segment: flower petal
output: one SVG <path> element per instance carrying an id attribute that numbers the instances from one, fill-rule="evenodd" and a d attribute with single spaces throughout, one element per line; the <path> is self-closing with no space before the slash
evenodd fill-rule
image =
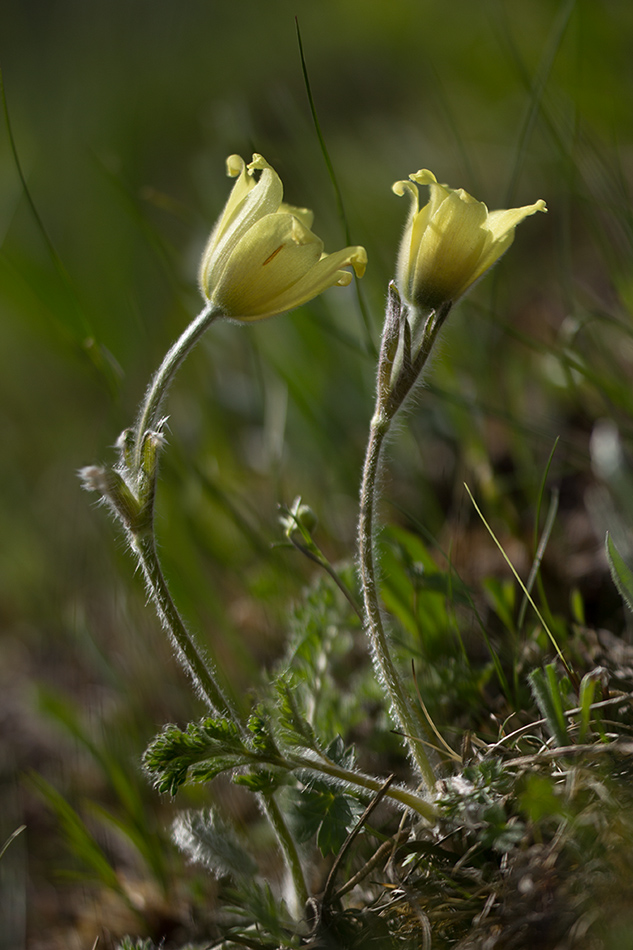
<path id="1" fill-rule="evenodd" d="M 357 277 L 361 278 L 366 269 L 367 257 L 365 249 L 359 246 L 352 246 L 330 254 L 324 254 L 315 266 L 305 273 L 302 278 L 270 302 L 272 308 L 269 312 L 258 315 L 261 318 L 294 309 L 309 301 L 332 286 L 348 286 L 353 278 L 349 271 L 341 269 L 351 265 Z"/>
<path id="2" fill-rule="evenodd" d="M 300 279 L 319 262 L 323 252 L 323 245 L 319 238 L 302 225 L 298 219 L 289 214 L 277 213 L 264 217 L 254 224 L 234 248 L 213 295 L 213 300 L 229 315 L 240 317 L 251 315 L 257 317 L 270 309 L 269 304 Z"/>
<path id="3" fill-rule="evenodd" d="M 291 215 L 278 213 L 267 216 L 256 223 L 242 239 L 232 253 L 224 273 L 213 295 L 213 301 L 229 316 L 239 319 L 258 319 L 295 308 L 334 284 L 345 285 L 352 280 L 351 274 L 341 268 L 352 263 L 359 277 L 365 272 L 366 254 L 363 248 L 348 248 L 331 255 L 324 255 L 322 241 Z"/>
<path id="4" fill-rule="evenodd" d="M 397 265 L 397 284 L 404 299 L 411 305 L 425 309 L 437 309 L 441 304 L 456 300 L 481 276 L 487 271 L 512 243 L 516 226 L 526 217 L 546 208 L 544 200 L 522 208 L 490 212 L 484 203 L 478 201 L 462 189 L 456 190 L 438 182 L 434 174 L 426 168 L 409 175 L 410 181 L 429 187 L 430 195 L 428 203 L 419 211 L 417 189 L 405 182 L 396 182 L 392 190 L 402 196 L 407 190 L 413 200 L 400 247 Z"/>
<path id="5" fill-rule="evenodd" d="M 427 213 L 429 217 L 433 216 L 441 204 L 453 191 L 447 185 L 438 183 L 434 174 L 427 169 L 421 169 L 416 173 L 412 173 L 409 177 L 418 184 L 429 186 L 430 193 L 430 197 L 429 201 L 425 207 L 429 210 Z"/>
<path id="6" fill-rule="evenodd" d="M 224 269 L 233 247 L 257 220 L 278 210 L 283 196 L 283 186 L 277 174 L 260 155 L 254 154 L 253 161 L 247 168 L 240 156 L 230 156 L 227 162 L 228 175 L 240 174 L 223 211 L 211 234 L 202 257 L 199 278 L 200 287 L 204 296 L 208 298 Z M 258 182 L 254 182 L 253 175 L 256 169 L 263 170 Z"/>
<path id="7" fill-rule="evenodd" d="M 417 302 L 434 310 L 444 302 L 457 297 L 480 259 L 489 238 L 485 225 L 487 214 L 487 207 L 464 192 L 450 191 L 429 221 L 421 239 L 412 277 L 412 294 Z"/>
<path id="8" fill-rule="evenodd" d="M 513 242 L 516 228 L 525 218 L 539 211 L 547 212 L 546 202 L 541 199 L 532 205 L 514 209 L 494 211 L 489 213 L 486 226 L 491 235 L 491 241 L 487 243 L 483 253 L 466 286 L 462 289 L 461 294 L 478 280 L 505 252 Z"/>
<path id="9" fill-rule="evenodd" d="M 489 213 L 488 217 L 487 226 L 491 232 L 495 241 L 503 238 L 508 231 L 513 229 L 527 217 L 532 215 L 539 211 L 547 212 L 546 202 L 541 199 L 531 205 L 514 209 L 494 211 Z"/>
<path id="10" fill-rule="evenodd" d="M 304 226 L 309 229 L 313 226 L 314 214 L 310 209 L 295 207 L 284 202 L 283 201 L 279 207 L 279 212 L 292 214 L 295 218 L 299 219 Z"/>
<path id="11" fill-rule="evenodd" d="M 410 202 L 409 213 L 401 241 L 400 250 L 397 263 L 397 272 L 396 276 L 399 286 L 406 287 L 410 279 L 409 268 L 409 262 L 416 259 L 419 246 L 419 234 L 414 235 L 414 226 L 419 214 L 419 193 L 417 187 L 408 180 L 396 181 L 392 186 L 392 191 L 399 196 L 407 194 Z"/>

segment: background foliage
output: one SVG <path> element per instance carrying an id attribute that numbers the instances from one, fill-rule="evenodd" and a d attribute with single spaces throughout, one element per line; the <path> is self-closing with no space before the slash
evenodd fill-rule
<path id="1" fill-rule="evenodd" d="M 0 138 L 0 393 L 2 424 L 0 519 L 1 840 L 26 823 L 0 864 L 1 879 L 12 907 L 5 945 L 58 946 L 70 931 L 94 935 L 105 918 L 114 933 L 131 929 L 129 878 L 137 882 L 143 915 L 167 933 L 179 858 L 156 845 L 155 834 L 168 825 L 172 807 L 152 793 L 134 765 L 158 725 L 199 715 L 109 521 L 79 490 L 73 471 L 108 454 L 166 348 L 200 306 L 194 280 L 199 252 L 228 191 L 223 162 L 229 153 L 261 151 L 281 175 L 289 202 L 316 209 L 316 229 L 331 250 L 344 244 L 342 223 L 310 118 L 293 20 L 298 15 L 318 114 L 342 190 L 354 242 L 368 248 L 370 267 L 361 287 L 371 318 L 365 327 L 353 293 L 335 292 L 288 316 L 251 327 L 215 326 L 184 368 L 170 397 L 171 432 L 157 507 L 163 556 L 179 605 L 229 671 L 239 696 L 281 652 L 289 624 L 286 610 L 313 572 L 294 552 L 270 546 L 281 539 L 277 508 L 300 494 L 319 515 L 318 543 L 334 561 L 353 557 L 359 472 L 373 396 L 374 349 L 405 210 L 389 186 L 422 166 L 498 208 L 546 199 L 550 210 L 520 229 L 513 252 L 452 316 L 427 386 L 393 446 L 384 516 L 431 541 L 432 558 L 446 570 L 443 551 L 464 580 L 478 588 L 487 626 L 502 655 L 523 648 L 509 572 L 471 508 L 461 484 L 468 481 L 519 571 L 529 572 L 541 480 L 557 436 L 543 509 L 557 489 L 558 511 L 543 571 L 549 609 L 587 625 L 623 632 L 623 611 L 601 552 L 607 526 L 626 559 L 630 553 L 632 372 L 631 162 L 633 139 L 633 7 L 625 0 L 529 0 L 525 2 L 307 0 L 233 3 L 110 0 L 102 4 L 5 0 L 0 17 L 0 57 L 14 137 L 39 223 L 19 180 L 6 128 Z M 475 652 L 488 656 L 479 631 L 435 599 L 424 618 L 406 612 L 397 588 L 403 569 L 427 556 L 389 534 L 385 598 L 407 630 L 430 629 L 423 653 L 432 658 L 450 620 Z M 441 724 L 459 725 L 448 669 L 436 673 Z M 74 850 L 63 843 L 63 805 L 50 809 L 56 793 L 77 810 L 64 819 L 74 832 Z M 90 875 L 103 884 L 110 864 L 118 869 L 109 891 L 87 888 Z M 195 879 L 179 906 L 196 901 Z"/>

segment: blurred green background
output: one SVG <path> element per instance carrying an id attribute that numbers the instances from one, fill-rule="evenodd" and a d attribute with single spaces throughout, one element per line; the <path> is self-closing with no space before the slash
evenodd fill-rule
<path id="1" fill-rule="evenodd" d="M 63 846 L 58 823 L 23 776 L 33 768 L 81 810 L 95 801 L 119 816 L 135 810 L 111 776 L 119 762 L 138 795 L 147 836 L 167 820 L 136 769 L 144 744 L 165 720 L 182 721 L 200 712 L 173 661 L 119 535 L 74 476 L 78 467 L 113 458 L 112 444 L 132 419 L 147 382 L 169 344 L 201 307 L 195 280 L 199 254 L 231 187 L 223 171 L 227 154 L 261 152 L 282 176 L 287 201 L 315 209 L 315 229 L 331 251 L 345 244 L 344 232 L 309 110 L 295 27 L 298 18 L 316 107 L 347 210 L 352 241 L 367 246 L 370 264 L 360 289 L 370 317 L 366 326 L 354 292 L 335 290 L 291 315 L 248 327 L 216 325 L 183 369 L 169 397 L 170 445 L 164 462 L 158 510 L 162 555 L 181 609 L 229 671 L 236 692 L 246 690 L 283 647 L 286 607 L 313 572 L 292 553 L 279 548 L 278 506 L 301 494 L 320 516 L 319 543 L 333 560 L 353 558 L 359 472 L 372 405 L 374 353 L 406 208 L 390 185 L 423 166 L 497 209 L 546 199 L 550 211 L 521 225 L 512 252 L 454 314 L 428 381 L 393 446 L 385 516 L 438 537 L 469 581 L 501 569 L 466 503 L 462 483 L 468 480 L 524 570 L 539 484 L 556 437 L 561 436 L 550 475 L 562 493 L 550 569 L 561 601 L 580 588 L 588 623 L 623 625 L 616 598 L 610 599 L 600 547 L 603 527 L 617 529 L 626 552 L 631 512 L 627 464 L 633 402 L 631 195 L 633 152 L 633 8 L 627 0 L 480 0 L 301 0 L 221 4 L 210 0 L 108 0 L 104 3 L 4 0 L 0 16 L 0 59 L 14 140 L 37 218 L 20 181 L 6 125 L 0 134 L 0 384 L 1 395 L 0 744 L 2 840 L 24 821 L 28 829 L 8 850 L 1 872 L 13 909 L 8 947 L 26 939 L 50 947 L 75 920 L 55 876 L 59 867 L 78 871 Z M 107 838 L 116 866 L 135 866 L 129 845 Z"/>

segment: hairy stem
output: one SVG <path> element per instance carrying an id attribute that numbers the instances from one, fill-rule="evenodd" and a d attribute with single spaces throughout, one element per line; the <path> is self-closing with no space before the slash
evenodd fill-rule
<path id="1" fill-rule="evenodd" d="M 146 432 L 156 428 L 160 420 L 161 405 L 176 372 L 186 357 L 210 325 L 221 315 L 221 311 L 208 303 L 197 317 L 192 321 L 184 332 L 168 351 L 152 380 L 148 389 L 135 426 L 135 470 L 139 470 L 142 463 L 142 449 L 143 437 Z"/>
<path id="2" fill-rule="evenodd" d="M 140 536 L 132 536 L 132 546 L 138 558 L 144 574 L 148 590 L 162 624 L 172 643 L 181 664 L 191 677 L 197 693 L 207 702 L 211 709 L 228 716 L 234 721 L 239 721 L 239 716 L 219 684 L 209 661 L 204 658 L 186 627 L 173 600 L 159 562 L 154 535 L 152 531 Z"/>
<path id="3" fill-rule="evenodd" d="M 146 433 L 159 429 L 161 406 L 170 385 L 179 367 L 212 322 L 222 314 L 208 304 L 169 350 L 149 386 L 135 425 L 133 441 L 133 457 L 127 462 L 127 472 L 137 487 L 148 480 L 145 490 L 145 507 L 148 515 L 141 531 L 134 531 L 119 508 L 119 513 L 128 530 L 131 545 L 141 565 L 148 590 L 162 624 L 174 647 L 179 661 L 190 676 L 197 692 L 213 710 L 227 716 L 245 733 L 247 729 L 246 723 L 220 685 L 215 671 L 209 660 L 203 656 L 186 626 L 174 602 L 160 564 L 156 547 L 153 503 L 157 473 L 157 457 L 148 465 Z M 272 793 L 259 793 L 260 805 L 272 828 L 292 879 L 297 910 L 301 910 L 309 896 L 297 847 Z"/>
<path id="4" fill-rule="evenodd" d="M 158 559 L 153 532 L 142 536 L 132 538 L 132 545 L 142 567 L 148 590 L 163 626 L 176 650 L 179 661 L 191 677 L 197 692 L 211 708 L 229 717 L 242 731 L 247 732 L 245 722 L 223 691 L 209 662 L 203 657 L 186 627 L 172 598 Z M 292 878 L 298 908 L 303 907 L 308 898 L 307 887 L 296 845 L 272 794 L 261 793 L 259 797 L 261 806 L 272 827 Z"/>
<path id="5" fill-rule="evenodd" d="M 420 721 L 415 715 L 401 679 L 392 660 L 382 619 L 376 580 L 373 538 L 374 532 L 374 517 L 377 491 L 376 486 L 382 448 L 390 426 L 390 420 L 383 412 L 377 412 L 372 421 L 363 472 L 359 524 L 359 558 L 366 619 L 366 626 L 372 649 L 372 654 L 377 673 L 387 691 L 395 717 L 404 734 L 412 758 L 429 790 L 435 786 L 435 776 L 431 765 L 420 740 Z"/>
<path id="6" fill-rule="evenodd" d="M 261 793 L 260 798 L 263 810 L 273 829 L 291 875 L 295 893 L 295 898 L 298 905 L 297 910 L 301 912 L 307 901 L 309 895 L 298 851 L 293 837 L 288 828 L 277 802 L 272 794 Z"/>
<path id="7" fill-rule="evenodd" d="M 420 332 L 421 321 L 418 312 L 408 313 L 392 284 L 390 289 L 378 367 L 376 407 L 371 423 L 362 479 L 358 536 L 360 576 L 362 582 L 366 628 L 370 641 L 376 672 L 390 699 L 394 717 L 401 728 L 411 756 L 429 791 L 434 788 L 436 777 L 421 740 L 421 733 L 426 731 L 421 718 L 417 715 L 392 659 L 383 623 L 377 582 L 374 545 L 375 515 L 378 499 L 378 478 L 383 448 L 393 420 L 420 377 L 451 306 L 450 301 L 427 316 Z"/>
<path id="8" fill-rule="evenodd" d="M 384 780 L 371 777 L 359 772 L 347 769 L 323 757 L 314 758 L 297 754 L 286 755 L 285 766 L 292 770 L 303 769 L 313 772 L 320 772 L 337 779 L 346 785 L 354 786 L 366 789 L 375 793 L 380 791 L 384 785 Z M 385 793 L 385 797 L 411 809 L 429 821 L 433 821 L 437 815 L 437 810 L 429 801 L 416 794 L 398 786 L 391 786 Z"/>

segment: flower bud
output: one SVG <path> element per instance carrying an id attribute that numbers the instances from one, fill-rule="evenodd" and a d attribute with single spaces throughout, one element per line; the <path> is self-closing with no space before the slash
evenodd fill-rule
<path id="1" fill-rule="evenodd" d="M 527 216 L 547 209 L 543 200 L 521 208 L 489 212 L 485 204 L 476 200 L 462 189 L 455 190 L 438 183 L 431 171 L 421 170 L 410 176 L 411 181 L 398 181 L 393 186 L 393 191 L 401 196 L 407 192 L 411 200 L 411 208 L 399 252 L 397 267 L 397 287 L 408 304 L 427 311 L 439 309 L 443 304 L 456 301 L 496 262 L 512 243 L 516 226 Z M 420 210 L 417 184 L 429 185 L 431 200 Z"/>
<path id="2" fill-rule="evenodd" d="M 227 158 L 227 174 L 237 179 L 227 203 L 209 239 L 201 261 L 199 280 L 202 295 L 228 317 L 246 321 L 257 320 L 299 307 L 333 285 L 344 286 L 352 281 L 351 272 L 341 269 L 351 265 L 359 278 L 364 273 L 367 257 L 364 247 L 349 247 L 329 255 L 324 253 L 322 241 L 310 230 L 313 214 L 307 210 L 282 204 L 283 188 L 280 178 L 261 155 L 255 154 L 248 167 L 240 156 L 234 155 Z M 256 182 L 254 176 L 256 171 L 262 172 Z"/>

